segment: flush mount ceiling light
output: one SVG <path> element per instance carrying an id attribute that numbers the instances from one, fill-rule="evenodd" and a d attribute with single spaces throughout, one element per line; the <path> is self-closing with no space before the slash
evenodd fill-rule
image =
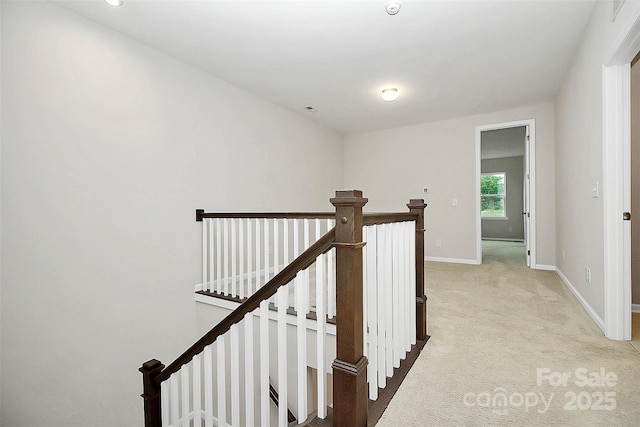
<path id="1" fill-rule="evenodd" d="M 116 7 L 122 6 L 124 4 L 124 0 L 104 0 L 108 5 Z"/>
<path id="2" fill-rule="evenodd" d="M 393 87 L 394 88 L 387 88 L 383 89 L 381 95 L 382 99 L 389 102 L 394 100 L 399 96 L 399 92 L 397 88 Z"/>
<path id="3" fill-rule="evenodd" d="M 390 15 L 396 15 L 399 11 L 401 6 L 399 2 L 390 2 L 385 5 L 386 12 Z"/>

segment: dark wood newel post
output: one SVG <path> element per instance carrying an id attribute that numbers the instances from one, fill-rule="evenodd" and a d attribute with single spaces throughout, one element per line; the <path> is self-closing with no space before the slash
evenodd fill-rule
<path id="1" fill-rule="evenodd" d="M 362 249 L 364 245 L 362 238 L 363 217 L 362 208 L 368 201 L 359 190 L 336 191 L 336 197 L 329 200 L 336 208 L 336 227 L 335 236 L 336 258 L 336 317 L 337 343 L 336 358 L 333 364 L 333 425 L 341 427 L 366 427 L 368 398 L 367 379 L 367 360 L 363 353 L 363 268 Z"/>
<path id="2" fill-rule="evenodd" d="M 161 410 L 160 385 L 156 380 L 157 375 L 166 367 L 158 360 L 153 359 L 143 364 L 143 365 L 139 370 L 143 375 L 143 392 L 142 396 L 144 400 L 144 417 L 145 427 L 161 427 Z"/>
<path id="3" fill-rule="evenodd" d="M 415 251 L 416 261 L 416 336 L 418 340 L 427 340 L 427 298 L 424 291 L 424 210 L 427 205 L 423 199 L 410 199 L 408 206 L 411 213 L 417 214 L 415 243 L 416 247 Z"/>

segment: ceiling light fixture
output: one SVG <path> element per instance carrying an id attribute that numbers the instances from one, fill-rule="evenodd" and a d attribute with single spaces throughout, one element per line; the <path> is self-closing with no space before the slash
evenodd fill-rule
<path id="1" fill-rule="evenodd" d="M 116 7 L 122 6 L 124 4 L 124 0 L 104 0 L 108 5 Z"/>
<path id="2" fill-rule="evenodd" d="M 382 99 L 389 102 L 394 100 L 399 96 L 399 92 L 397 88 L 393 87 L 394 88 L 387 88 L 383 89 L 381 95 Z"/>
<path id="3" fill-rule="evenodd" d="M 399 2 L 390 2 L 385 5 L 386 12 L 390 15 L 396 15 L 399 11 L 401 6 Z"/>

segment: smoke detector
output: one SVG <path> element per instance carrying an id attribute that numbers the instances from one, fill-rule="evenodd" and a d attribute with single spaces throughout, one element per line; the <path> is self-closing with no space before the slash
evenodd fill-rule
<path id="1" fill-rule="evenodd" d="M 401 5 L 399 2 L 390 2 L 386 4 L 385 8 L 388 14 L 391 15 L 395 15 L 399 12 Z"/>

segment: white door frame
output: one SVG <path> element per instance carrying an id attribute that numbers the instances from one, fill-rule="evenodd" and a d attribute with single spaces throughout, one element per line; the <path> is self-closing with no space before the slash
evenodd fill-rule
<path id="1" fill-rule="evenodd" d="M 535 119 L 524 120 L 495 124 L 476 126 L 476 233 L 476 264 L 482 264 L 482 237 L 480 180 L 481 178 L 481 133 L 485 131 L 496 130 L 508 128 L 529 126 L 530 131 L 529 152 L 529 178 L 530 182 L 529 201 L 529 215 L 530 225 L 529 246 L 531 251 L 530 260 L 531 268 L 537 268 L 536 259 L 536 230 L 535 175 L 535 140 L 536 136 L 535 127 Z"/>
<path id="2" fill-rule="evenodd" d="M 622 212 L 630 211 L 631 190 L 630 165 L 631 124 L 630 85 L 630 63 L 640 50 L 640 7 L 636 7 L 620 36 L 613 44 L 603 66 L 603 211 L 604 233 L 604 315 L 605 337 L 616 340 L 629 340 L 631 336 L 631 255 L 630 243 L 631 231 L 631 222 L 622 220 Z"/>

